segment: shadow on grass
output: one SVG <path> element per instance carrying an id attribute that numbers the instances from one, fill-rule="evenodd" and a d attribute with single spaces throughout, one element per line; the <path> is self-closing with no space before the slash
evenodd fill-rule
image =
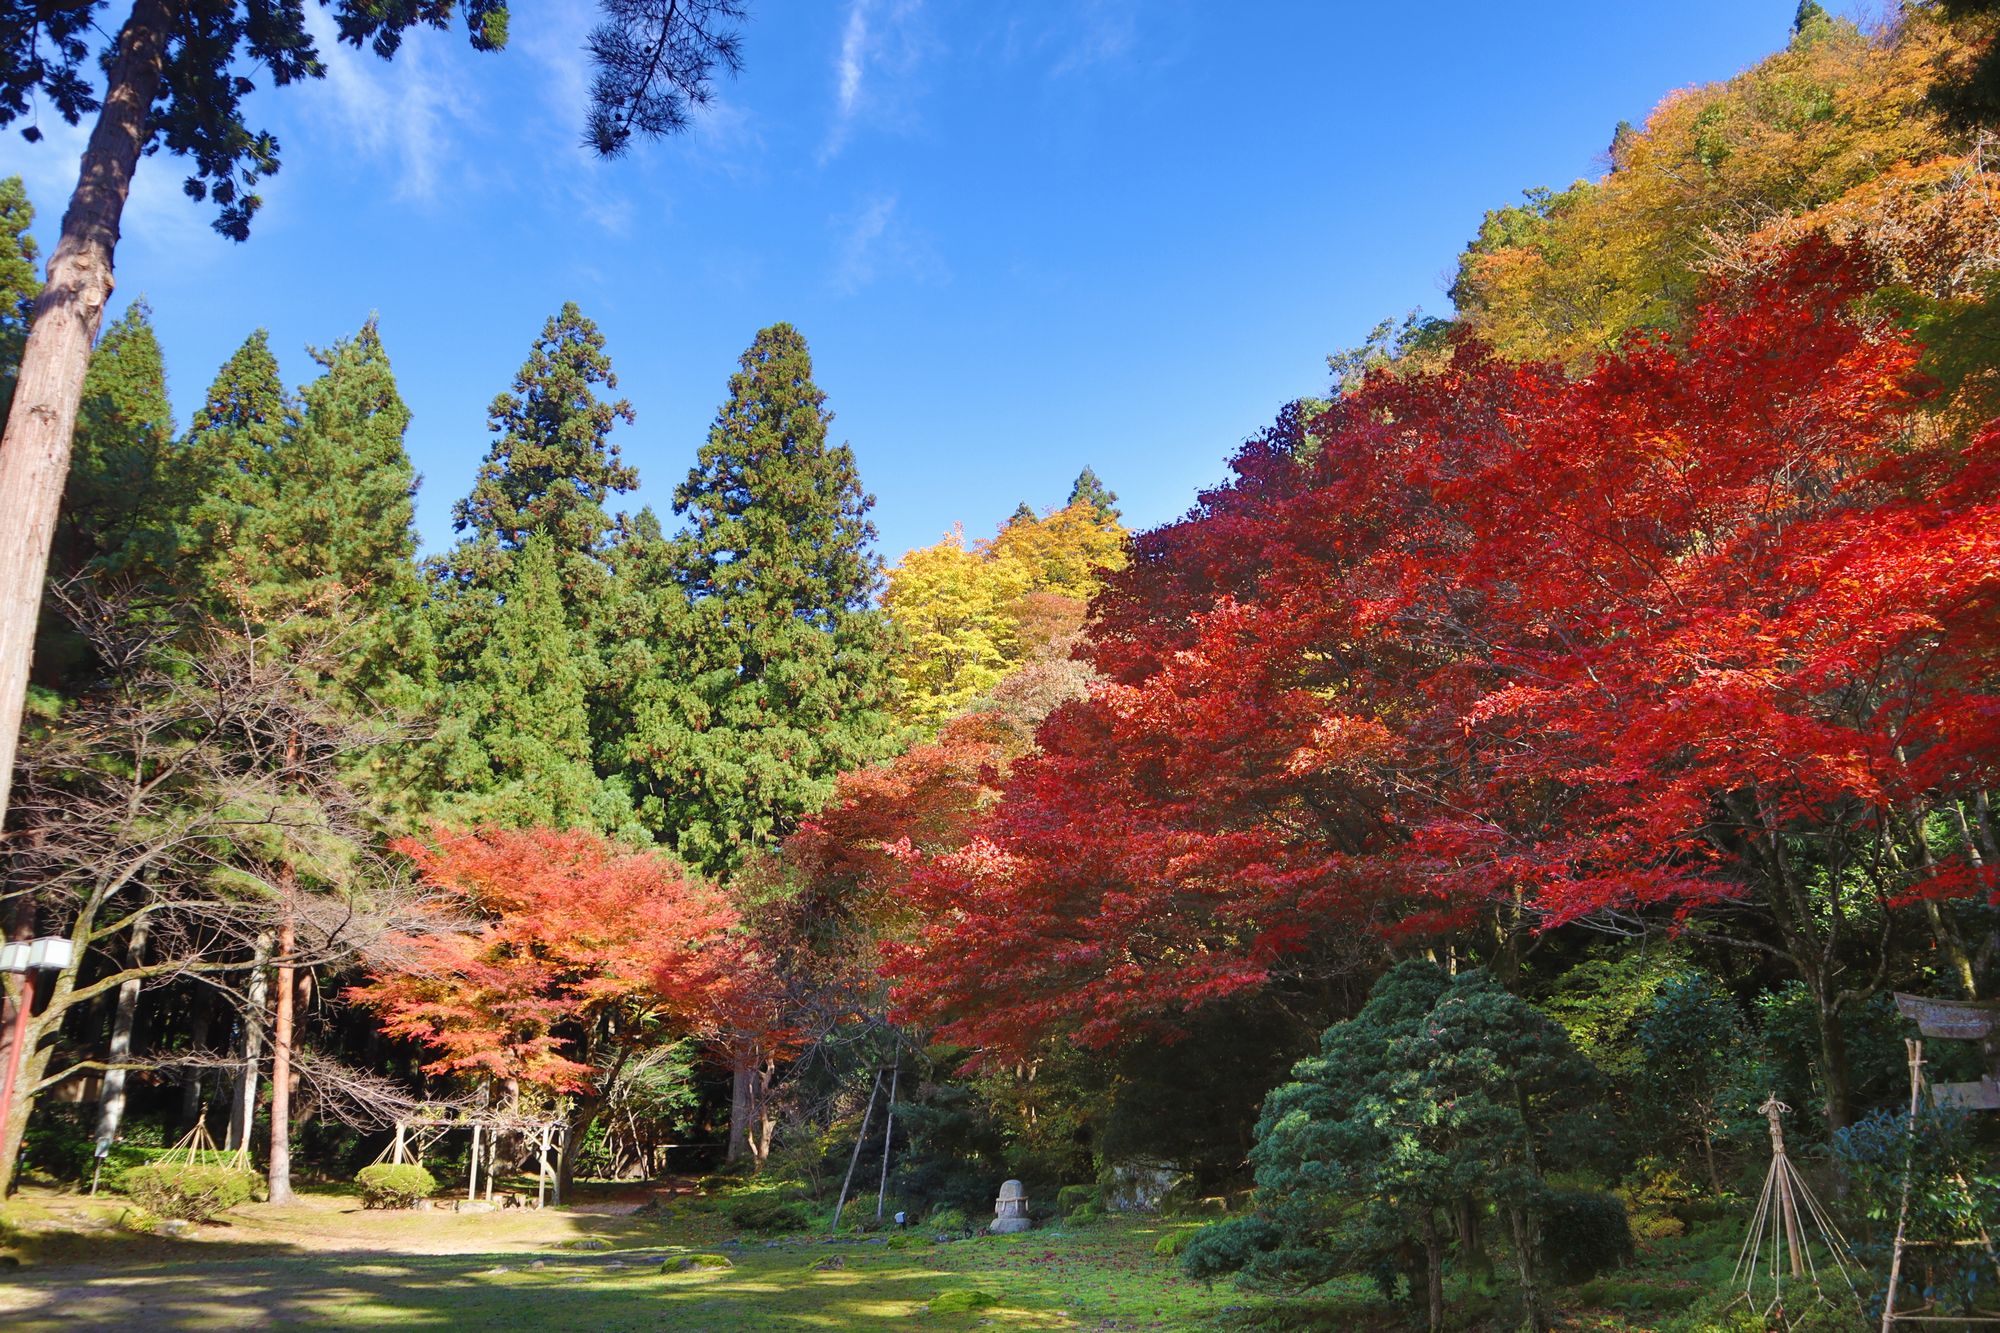
<path id="1" fill-rule="evenodd" d="M 1075 1328 L 1075 1320 L 1053 1310 L 992 1307 L 970 1314 L 929 1314 L 924 1305 L 939 1293 L 974 1286 L 1002 1295 L 997 1284 L 934 1268 L 919 1254 L 844 1255 L 845 1264 L 821 1270 L 828 1249 L 801 1244 L 738 1253 L 734 1268 L 672 1272 L 688 1250 L 670 1245 L 587 1255 L 559 1250 L 430 1256 L 234 1245 L 210 1240 L 171 1262 L 25 1269 L 12 1275 L 0 1297 L 0 1323 L 13 1330 L 96 1328 L 127 1330 L 264 1327 L 357 1327 L 604 1330 L 875 1329 L 890 1321 L 920 1328 L 958 1329 L 977 1323 L 1007 1328 Z"/>

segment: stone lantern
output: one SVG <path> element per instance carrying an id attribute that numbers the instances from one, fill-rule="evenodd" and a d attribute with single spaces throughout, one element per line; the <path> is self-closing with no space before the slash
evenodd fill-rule
<path id="1" fill-rule="evenodd" d="M 1018 1180 L 1008 1180 L 1002 1184 L 996 1203 L 996 1216 L 989 1229 L 993 1234 L 1010 1234 L 1029 1230 L 1032 1224 L 1028 1215 L 1028 1202 L 1022 1182 Z"/>

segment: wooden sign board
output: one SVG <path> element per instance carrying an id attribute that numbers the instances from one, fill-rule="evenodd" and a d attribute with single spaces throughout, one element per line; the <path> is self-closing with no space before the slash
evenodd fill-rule
<path id="1" fill-rule="evenodd" d="M 1993 1035 L 2000 1018 L 2000 1002 L 1936 999 L 1896 993 L 1894 997 L 1897 1007 L 1904 1016 L 1916 1022 L 1925 1037 L 1959 1040 L 1984 1040 Z"/>
<path id="2" fill-rule="evenodd" d="M 1963 1083 L 1939 1083 L 1930 1085 L 1937 1106 L 1982 1111 L 2000 1110 L 2000 1081 L 1990 1077 L 1977 1082 Z"/>

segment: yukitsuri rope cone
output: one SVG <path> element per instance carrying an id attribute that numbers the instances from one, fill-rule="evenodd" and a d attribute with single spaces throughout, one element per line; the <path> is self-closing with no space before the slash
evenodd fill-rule
<path id="1" fill-rule="evenodd" d="M 1783 1327 L 1812 1306 L 1836 1304 L 1823 1285 L 1822 1260 L 1839 1274 L 1857 1308 L 1861 1303 L 1849 1266 L 1852 1255 L 1844 1238 L 1789 1159 L 1782 1127 L 1782 1116 L 1791 1109 L 1771 1094 L 1759 1109 L 1768 1121 L 1773 1158 L 1732 1277 L 1743 1286 L 1738 1299 L 1768 1321 Z"/>
<path id="2" fill-rule="evenodd" d="M 223 1149 L 216 1144 L 206 1126 L 206 1108 L 204 1108 L 193 1127 L 176 1142 L 161 1158 L 162 1163 L 171 1164 L 177 1161 L 186 1166 L 216 1165 L 235 1170 L 248 1170 L 250 1166 L 247 1141 L 235 1149 Z"/>

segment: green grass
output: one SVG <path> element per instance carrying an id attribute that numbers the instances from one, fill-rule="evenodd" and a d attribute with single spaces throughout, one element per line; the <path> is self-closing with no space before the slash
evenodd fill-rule
<path id="1" fill-rule="evenodd" d="M 736 1190 L 630 1215 L 595 1210 L 588 1189 L 578 1210 L 510 1209 L 492 1213 L 364 1211 L 352 1196 L 317 1192 L 290 1206 L 247 1205 L 179 1239 L 120 1227 L 124 1201 L 26 1190 L 0 1215 L 0 1253 L 21 1265 L 0 1275 L 0 1327 L 31 1333 L 54 1329 L 379 1328 L 747 1333 L 751 1330 L 1077 1330 L 1400 1331 L 1411 1327 L 1409 1307 L 1384 1304 L 1360 1278 L 1330 1284 L 1307 1297 L 1280 1297 L 1188 1281 L 1168 1251 L 1200 1222 L 1114 1219 L 938 1244 L 925 1231 L 759 1237 L 735 1229 L 727 1214 Z M 1721 1223 L 1643 1246 L 1635 1266 L 1552 1293 L 1564 1333 L 1708 1333 L 1747 1326 L 1722 1309 L 1736 1230 Z M 1511 1333 L 1519 1314 L 1504 1269 L 1487 1293 L 1458 1273 L 1446 1278 L 1453 1333 Z M 1860 1327 L 1852 1315 L 1829 1309 L 1826 1329 Z"/>
<path id="2" fill-rule="evenodd" d="M 1297 1303 L 1193 1283 L 1153 1250 L 1169 1224 L 1124 1222 L 939 1244 L 918 1236 L 756 1238 L 731 1234 L 727 1220 L 705 1209 L 675 1207 L 660 1216 L 623 1217 L 550 1210 L 481 1214 L 362 1212 L 352 1199 L 318 1195 L 286 1209 L 249 1205 L 185 1241 L 114 1230 L 118 1202 L 47 1195 L 20 1200 L 8 1210 L 21 1267 L 0 1280 L 0 1325 L 21 1331 L 105 1326 L 127 1330 L 245 1326 L 614 1330 L 913 1329 L 1170 1329 L 1238 1326 L 1247 1314 L 1278 1314 Z M 727 1268 L 681 1261 L 706 1255 L 727 1256 Z M 593 1239 L 608 1249 L 573 1248 Z"/>

